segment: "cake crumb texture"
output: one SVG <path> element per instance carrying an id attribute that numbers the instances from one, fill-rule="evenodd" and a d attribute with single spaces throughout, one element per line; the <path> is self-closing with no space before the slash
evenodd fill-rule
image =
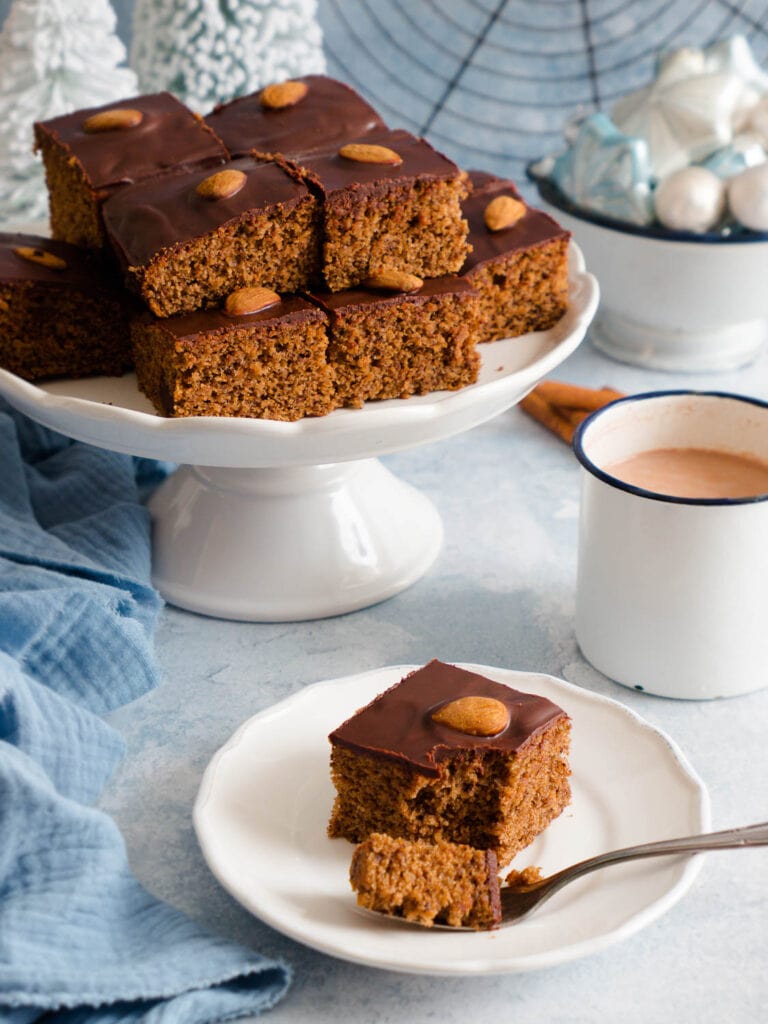
<path id="1" fill-rule="evenodd" d="M 356 302 L 354 291 L 344 303 L 329 304 L 331 337 L 329 356 L 339 405 L 360 408 L 365 401 L 398 398 L 441 390 L 455 390 L 476 382 L 480 359 L 475 347 L 475 335 L 479 318 L 479 302 L 476 292 L 446 289 L 443 293 L 429 294 L 428 283 L 423 294 L 402 295 L 387 302 Z"/>
<path id="2" fill-rule="evenodd" d="M 399 839 L 380 833 L 373 833 L 354 850 L 350 870 L 350 881 L 359 905 L 370 910 L 386 913 L 428 926 L 437 924 L 484 929 L 498 927 L 501 917 L 496 857 L 493 853 L 439 840 L 434 843 Z"/>
<path id="3" fill-rule="evenodd" d="M 325 199 L 324 207 L 323 272 L 326 285 L 332 291 L 340 291 L 354 287 L 384 267 L 391 267 L 426 279 L 459 272 L 467 254 L 467 222 L 462 218 L 460 200 L 465 194 L 465 185 L 457 179 L 390 182 L 368 191 L 351 186 Z"/>
<path id="4" fill-rule="evenodd" d="M 443 839 L 484 849 L 494 849 L 501 867 L 507 864 L 552 822 L 570 802 L 569 770 L 567 760 L 570 722 L 561 719 L 512 755 L 497 751 L 458 752 L 443 763 L 437 780 L 387 760 L 362 755 L 338 746 L 332 750 L 331 771 L 337 795 L 328 829 L 330 837 L 343 837 L 358 843 L 374 830 L 409 839 Z"/>
<path id="5" fill-rule="evenodd" d="M 187 338 L 175 334 L 171 329 L 177 322 L 143 318 L 133 324 L 133 347 L 139 387 L 165 416 L 241 416 L 290 421 L 304 417 L 326 415 L 334 406 L 332 375 L 326 360 L 327 338 L 323 314 L 312 310 L 313 319 L 301 318 L 282 320 L 278 317 L 257 318 L 241 317 L 231 328 L 210 331 Z"/>

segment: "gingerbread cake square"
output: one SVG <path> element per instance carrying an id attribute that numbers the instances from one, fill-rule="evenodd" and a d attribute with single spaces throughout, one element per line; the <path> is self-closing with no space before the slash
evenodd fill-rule
<path id="1" fill-rule="evenodd" d="M 481 295 L 482 320 L 478 341 L 489 341 L 518 336 L 533 331 L 550 329 L 561 317 L 567 308 L 568 274 L 567 252 L 570 234 L 545 213 L 526 205 L 513 183 L 482 172 L 472 171 L 469 176 L 474 190 L 462 203 L 470 227 L 469 240 L 472 248 L 461 272 Z M 490 204 L 503 197 L 516 201 L 517 218 L 507 226 L 493 228 L 494 220 L 488 212 Z"/>
<path id="2" fill-rule="evenodd" d="M 337 400 L 340 405 L 358 407 L 372 399 L 406 398 L 412 395 L 441 390 L 455 390 L 473 383 L 477 379 L 479 359 L 475 346 L 475 337 L 479 316 L 479 298 L 467 282 L 455 275 L 425 280 L 417 290 L 408 293 L 360 288 L 334 293 L 313 293 L 311 297 L 329 314 L 331 340 L 328 355 L 334 376 Z"/>
<path id="3" fill-rule="evenodd" d="M 442 841 L 408 840 L 374 832 L 355 848 L 350 868 L 350 881 L 359 906 L 429 926 L 437 924 L 484 929 L 497 927 L 501 921 L 501 906 L 497 859 L 493 851 Z"/>
<path id="4" fill-rule="evenodd" d="M 107 236 L 130 285 L 146 302 L 154 314 L 161 317 L 217 306 L 231 292 L 244 286 L 261 286 L 281 292 L 295 292 L 311 284 L 317 275 L 319 262 L 318 202 L 305 185 L 277 164 L 244 158 L 211 173 L 210 169 L 164 175 L 120 190 L 105 202 L 103 212 Z"/>
<path id="5" fill-rule="evenodd" d="M 344 837 L 358 844 L 375 831 L 406 839 L 442 840 L 494 851 L 502 867 L 560 814 L 570 800 L 568 756 L 570 720 L 563 710 L 544 697 L 522 692 L 469 671 L 436 660 L 409 675 L 382 694 L 331 733 L 331 776 L 337 792 L 327 833 L 332 837 Z"/>
<path id="6" fill-rule="evenodd" d="M 461 202 L 468 189 L 457 166 L 423 140 L 401 130 L 350 138 L 341 146 L 295 160 L 298 167 L 322 199 L 323 250 L 322 263 L 325 284 L 332 292 L 352 288 L 380 270 L 393 269 L 426 278 L 440 276 L 460 271 L 467 254 L 467 224 L 462 215 Z"/>
<path id="7" fill-rule="evenodd" d="M 168 92 L 135 97 L 100 107 L 83 110 L 34 124 L 35 146 L 42 153 L 49 192 L 51 230 L 55 238 L 96 248 L 105 244 L 99 208 L 105 198 L 123 186 L 175 169 L 199 166 L 206 167 L 224 163 L 228 158 L 227 150 L 209 126 Z"/>
<path id="8" fill-rule="evenodd" d="M 131 366 L 128 304 L 118 283 L 83 250 L 63 242 L 22 234 L 0 234 L 0 365 L 29 380 L 60 376 L 77 377 L 100 374 L 120 375 Z"/>
<path id="9" fill-rule="evenodd" d="M 272 304 L 254 313 L 233 316 L 219 310 L 199 311 L 160 320 L 144 313 L 132 325 L 134 357 L 139 386 L 163 416 L 237 416 L 284 420 L 323 415 L 334 407 L 332 378 L 326 359 L 327 340 L 325 315 L 318 307 L 296 296 L 280 300 L 276 294 Z"/>
<path id="10" fill-rule="evenodd" d="M 378 114 L 361 96 L 344 83 L 323 75 L 309 75 L 301 78 L 269 86 L 257 92 L 217 106 L 205 119 L 222 140 L 233 158 L 247 155 L 253 151 L 266 155 L 282 154 L 288 156 L 303 155 L 324 150 L 374 131 L 385 131 L 387 127 Z"/>

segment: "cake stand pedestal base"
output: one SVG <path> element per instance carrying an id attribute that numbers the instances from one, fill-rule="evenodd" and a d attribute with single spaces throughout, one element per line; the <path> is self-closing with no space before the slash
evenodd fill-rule
<path id="1" fill-rule="evenodd" d="M 153 583 L 170 603 L 195 612 L 222 618 L 267 622 L 294 621 L 327 617 L 367 607 L 392 596 L 414 583 L 431 567 L 441 547 L 443 532 L 439 513 L 425 496 L 393 475 L 376 458 L 359 461 L 303 467 L 243 469 L 182 466 L 154 494 L 149 505 L 153 520 Z"/>

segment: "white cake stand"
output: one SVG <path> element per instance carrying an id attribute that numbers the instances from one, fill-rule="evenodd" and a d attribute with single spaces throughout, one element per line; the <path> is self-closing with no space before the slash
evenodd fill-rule
<path id="1" fill-rule="evenodd" d="M 59 380 L 38 387 L 0 369 L 0 394 L 29 417 L 72 438 L 117 451 L 184 464 L 162 484 L 149 502 L 153 521 L 153 582 L 168 601 L 189 610 L 224 618 L 268 622 L 322 618 L 366 607 L 398 593 L 421 577 L 435 560 L 442 542 L 442 522 L 430 500 L 382 466 L 377 456 L 446 438 L 480 424 L 515 404 L 574 350 L 583 338 L 599 301 L 597 283 L 585 270 L 580 250 L 572 246 L 569 312 L 552 330 L 482 346 L 480 381 L 462 390 L 367 404 L 362 410 L 339 410 L 325 417 L 289 423 L 241 418 L 207 417 L 168 419 L 158 416 L 136 386 L 135 377 Z"/>

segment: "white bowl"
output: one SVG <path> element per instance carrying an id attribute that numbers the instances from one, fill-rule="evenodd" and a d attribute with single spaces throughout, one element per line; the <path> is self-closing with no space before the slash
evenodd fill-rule
<path id="1" fill-rule="evenodd" d="M 659 227 L 641 228 L 577 208 L 552 183 L 528 170 L 538 187 L 544 208 L 574 235 L 600 285 L 601 302 L 590 336 L 596 347 L 618 360 L 641 366 L 678 372 L 721 371 L 742 367 L 755 359 L 768 337 L 768 233 L 724 237 L 670 231 Z"/>

